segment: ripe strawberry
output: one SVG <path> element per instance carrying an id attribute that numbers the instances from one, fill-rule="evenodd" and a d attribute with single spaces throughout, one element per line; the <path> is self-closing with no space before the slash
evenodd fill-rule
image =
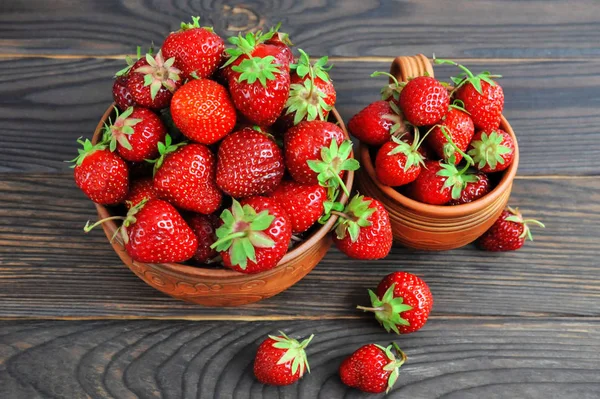
<path id="1" fill-rule="evenodd" d="M 133 98 L 127 86 L 128 76 L 120 76 L 115 79 L 113 84 L 112 91 L 113 98 L 117 108 L 123 111 L 132 106 L 135 105 Z"/>
<path id="2" fill-rule="evenodd" d="M 128 209 L 129 209 L 141 202 L 143 200 L 158 199 L 158 194 L 153 185 L 153 179 L 150 177 L 146 177 L 132 182 L 130 188 L 129 193 L 124 201 Z"/>
<path id="3" fill-rule="evenodd" d="M 113 205 L 122 202 L 128 193 L 129 187 L 128 168 L 126 163 L 117 155 L 106 149 L 106 145 L 102 143 L 94 145 L 87 139 L 84 141 L 78 138 L 77 142 L 82 145 L 83 149 L 78 149 L 79 155 L 70 162 L 75 162 L 74 169 L 74 178 L 77 185 L 93 202 L 106 205 Z"/>
<path id="4" fill-rule="evenodd" d="M 273 140 L 261 131 L 250 128 L 245 128 L 226 137 L 219 147 L 216 177 L 216 181 L 219 188 L 229 195 L 239 198 L 268 193 L 274 190 L 280 183 L 284 173 L 285 167 L 281 150 Z"/>
<path id="5" fill-rule="evenodd" d="M 529 225 L 535 225 L 539 227 L 545 227 L 543 223 L 532 219 L 524 219 L 518 209 L 507 207 L 495 222 L 477 241 L 477 245 L 482 249 L 488 251 L 507 251 L 516 250 L 522 247 L 526 239 L 533 240 Z"/>
<path id="6" fill-rule="evenodd" d="M 289 64 L 294 63 L 294 56 L 292 51 L 290 47 L 293 45 L 289 38 L 288 34 L 283 32 L 279 32 L 279 29 L 282 23 L 278 23 L 276 27 L 270 29 L 268 33 L 273 35 L 271 37 L 264 40 L 264 44 L 273 46 L 278 47 L 283 56 L 287 57 Z"/>
<path id="7" fill-rule="evenodd" d="M 174 66 L 175 58 L 170 58 L 165 62 L 161 50 L 154 58 L 149 52 L 145 58 L 138 60 L 133 66 L 130 71 L 127 86 L 135 102 L 141 106 L 154 109 L 161 109 L 167 107 L 171 100 L 173 93 L 181 86 L 180 70 Z"/>
<path id="8" fill-rule="evenodd" d="M 391 135 L 401 136 L 407 132 L 408 130 L 400 111 L 396 105 L 392 102 L 380 100 L 369 105 L 351 118 L 348 125 L 351 134 L 357 138 L 362 142 L 374 146 L 380 146 L 389 141 Z"/>
<path id="9" fill-rule="evenodd" d="M 378 180 L 384 185 L 393 186 L 399 186 L 407 184 L 415 180 L 418 176 L 424 163 L 424 156 L 419 152 L 420 144 L 418 133 L 418 129 L 414 129 L 418 140 L 411 139 L 412 145 L 394 136 L 378 150 L 375 162 L 375 169 Z"/>
<path id="10" fill-rule="evenodd" d="M 194 214 L 188 221 L 189 226 L 193 231 L 198 241 L 198 246 L 193 258 L 196 261 L 200 263 L 208 263 L 218 255 L 217 251 L 211 248 L 216 240 L 216 219 L 210 215 Z"/>
<path id="11" fill-rule="evenodd" d="M 382 204 L 377 200 L 359 195 L 355 195 L 350 201 L 342 213 L 335 211 L 331 212 L 339 216 L 333 236 L 333 240 L 337 248 L 352 258 L 361 259 L 378 259 L 386 257 L 392 248 L 392 231 L 388 213 Z"/>
<path id="12" fill-rule="evenodd" d="M 235 108 L 226 88 L 211 80 L 202 79 L 189 81 L 174 94 L 170 108 L 171 115 L 176 126 L 186 137 L 198 143 L 210 145 L 220 140 L 232 131 L 236 123 L 236 113 Z"/>
<path id="13" fill-rule="evenodd" d="M 490 173 L 502 171 L 508 168 L 514 159 L 515 145 L 513 138 L 506 132 L 500 129 L 488 133 L 484 131 L 478 131 L 474 136 L 470 145 L 470 149 L 468 153 L 472 157 L 476 167 L 483 172 Z"/>
<path id="14" fill-rule="evenodd" d="M 376 293 L 369 290 L 372 307 L 364 307 L 360 306 L 356 308 L 365 311 L 374 312 L 377 320 L 388 332 L 393 331 L 398 334 L 405 334 L 417 331 L 425 325 L 433 305 L 433 298 L 428 286 L 423 280 L 412 274 L 405 272 L 395 272 L 386 276 L 377 287 Z"/>
<path id="15" fill-rule="evenodd" d="M 400 94 L 400 107 L 406 120 L 414 126 L 427 126 L 437 124 L 447 112 L 450 104 L 450 98 L 446 87 L 432 77 L 426 76 L 420 76 L 409 81 L 403 88 Z"/>
<path id="16" fill-rule="evenodd" d="M 221 215 L 222 225 L 216 230 L 217 240 L 211 247 L 220 252 L 223 259 L 223 264 L 227 267 L 240 272 L 250 274 L 269 270 L 276 266 L 287 251 L 291 240 L 291 222 L 283 209 L 274 199 L 258 196 L 246 198 L 240 203 L 234 199 L 231 209 L 224 210 Z"/>
<path id="17" fill-rule="evenodd" d="M 129 107 L 126 111 L 119 115 L 119 111 L 115 108 L 117 116 L 114 123 L 110 123 L 105 126 L 105 140 L 109 142 L 109 147 L 111 151 L 117 150 L 120 156 L 126 160 L 133 162 L 142 162 L 148 159 L 155 158 L 158 154 L 157 146 L 159 142 L 164 140 L 167 130 L 161 119 L 151 110 L 139 107 Z"/>
<path id="18" fill-rule="evenodd" d="M 203 214 L 210 214 L 216 211 L 220 206 L 222 198 L 222 194 L 215 182 L 216 163 L 214 156 L 208 148 L 200 144 L 190 144 L 180 143 L 176 145 L 171 145 L 171 137 L 167 135 L 165 143 L 159 143 L 160 158 L 154 161 L 155 167 L 154 186 L 160 197 L 170 202 L 179 208 Z"/>
<path id="19" fill-rule="evenodd" d="M 433 128 L 427 139 L 429 145 L 437 155 L 442 159 L 449 160 L 453 155 L 457 165 L 463 159 L 463 154 L 467 149 L 474 135 L 474 127 L 473 122 L 467 113 L 453 105 L 451 105 L 449 110 L 440 123 Z M 457 146 L 460 151 L 456 151 Z"/>
<path id="20" fill-rule="evenodd" d="M 215 34 L 212 27 L 201 27 L 199 23 L 200 17 L 192 17 L 193 23 L 181 23 L 181 29 L 168 35 L 163 44 L 162 50 L 166 58 L 175 58 L 177 67 L 181 70 L 183 79 L 196 78 L 207 78 L 211 76 L 221 64 L 224 58 L 225 44 L 222 38 Z"/>
<path id="21" fill-rule="evenodd" d="M 261 383 L 270 385 L 283 386 L 292 384 L 300 379 L 304 375 L 305 369 L 310 373 L 310 369 L 305 351 L 306 348 L 315 335 L 312 335 L 300 343 L 295 339 L 290 338 L 280 330 L 280 336 L 270 336 L 262 342 L 257 351 L 254 363 L 254 374 Z"/>
<path id="22" fill-rule="evenodd" d="M 467 183 L 458 199 L 452 199 L 449 203 L 449 205 L 458 205 L 468 203 L 480 198 L 487 194 L 491 191 L 491 184 L 486 174 L 478 171 L 475 175 L 477 177 L 477 181 Z"/>
<path id="23" fill-rule="evenodd" d="M 304 232 L 317 222 L 324 212 L 324 205 L 327 200 L 327 192 L 321 185 L 307 185 L 291 181 L 283 181 L 270 196 L 281 205 L 287 214 L 291 222 L 292 234 L 298 234 Z"/>
<path id="24" fill-rule="evenodd" d="M 404 364 L 407 359 L 405 355 L 395 342 L 386 348 L 375 344 L 370 344 L 362 346 L 342 362 L 339 369 L 340 378 L 345 385 L 370 393 L 376 393 L 389 392 L 396 382 L 399 375 L 399 368 Z M 396 353 L 392 353 L 392 347 L 395 349 Z"/>
<path id="25" fill-rule="evenodd" d="M 191 258 L 194 254 L 198 244 L 193 232 L 173 206 L 165 201 L 157 199 L 144 200 L 129 210 L 126 217 L 122 217 L 123 223 L 114 236 L 120 235 L 128 254 L 135 261 L 147 263 L 163 263 L 182 262 Z M 84 232 L 88 232 L 93 228 L 107 220 L 105 219 L 90 225 L 89 220 L 84 228 Z M 119 217 L 110 217 L 114 219 Z"/>

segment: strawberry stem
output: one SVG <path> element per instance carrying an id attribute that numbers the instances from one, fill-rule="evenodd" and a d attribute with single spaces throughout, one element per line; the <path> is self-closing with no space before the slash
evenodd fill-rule
<path id="1" fill-rule="evenodd" d="M 347 220 L 355 220 L 351 216 L 346 213 L 338 211 L 333 210 L 329 212 L 332 213 L 330 214 L 336 215 L 339 217 L 343 218 Z"/>
<path id="2" fill-rule="evenodd" d="M 452 146 L 455 150 L 457 152 L 463 156 L 463 157 L 467 162 L 467 167 L 474 165 L 474 162 L 472 158 L 458 147 L 453 141 L 451 137 L 448 133 L 445 125 L 439 125 L 439 127 L 442 133 L 446 139 Z"/>
<path id="3" fill-rule="evenodd" d="M 221 238 L 213 243 L 210 247 L 212 249 L 216 248 L 216 247 L 225 242 L 227 242 L 233 240 L 237 238 L 241 238 L 247 236 L 247 232 L 243 231 L 239 231 L 241 232 L 235 232 Z"/>
<path id="4" fill-rule="evenodd" d="M 112 220 L 125 220 L 126 218 L 122 216 L 113 216 L 103 219 L 99 220 L 91 225 L 89 220 L 87 221 L 85 226 L 83 227 L 84 232 L 89 233 L 91 230 L 105 222 Z"/>

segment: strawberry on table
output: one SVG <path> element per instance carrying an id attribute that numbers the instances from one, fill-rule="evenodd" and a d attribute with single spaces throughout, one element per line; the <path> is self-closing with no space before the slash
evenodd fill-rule
<path id="1" fill-rule="evenodd" d="M 113 205 L 122 202 L 128 193 L 129 185 L 128 167 L 125 161 L 117 155 L 107 149 L 105 143 L 101 143 L 94 145 L 87 138 L 84 142 L 80 139 L 76 140 L 83 148 L 78 149 L 79 155 L 74 159 L 70 161 L 76 163 L 72 167 L 74 170 L 74 178 L 77 185 L 84 193 L 86 196 L 96 203 L 106 205 Z"/>
<path id="2" fill-rule="evenodd" d="M 176 64 L 182 73 L 181 77 L 185 79 L 194 78 L 206 78 L 211 76 L 217 69 L 221 65 L 224 58 L 225 44 L 222 38 L 215 33 L 212 27 L 201 27 L 199 23 L 200 17 L 192 17 L 192 23 L 181 23 L 181 27 L 179 31 L 170 33 L 165 40 L 162 47 L 162 52 L 166 58 L 175 58 Z"/>
<path id="3" fill-rule="evenodd" d="M 216 178 L 217 185 L 227 194 L 236 198 L 240 198 L 272 192 L 280 183 L 285 170 L 282 152 L 275 142 L 265 133 L 258 129 L 245 128 L 226 137 L 221 144 L 218 151 L 218 156 Z"/>
<path id="4" fill-rule="evenodd" d="M 458 205 L 468 203 L 473 201 L 482 197 L 490 192 L 492 188 L 491 183 L 488 178 L 486 174 L 482 172 L 476 172 L 477 181 L 467 182 L 459 198 L 457 199 L 452 199 L 449 203 L 449 205 Z"/>
<path id="5" fill-rule="evenodd" d="M 415 126 L 429 126 L 438 123 L 447 112 L 450 104 L 450 97 L 447 88 L 438 81 L 432 77 L 426 76 L 419 76 L 407 82 L 400 93 L 400 107 L 407 121 Z"/>
<path id="6" fill-rule="evenodd" d="M 317 222 L 324 212 L 324 205 L 327 200 L 327 191 L 320 185 L 301 184 L 294 181 L 283 181 L 273 192 L 270 197 L 277 201 L 284 209 L 290 220 L 293 234 L 298 234 L 304 232 Z"/>
<path id="7" fill-rule="evenodd" d="M 342 381 L 347 386 L 358 389 L 364 392 L 373 393 L 389 392 L 392 388 L 397 380 L 399 375 L 399 369 L 407 360 L 406 356 L 396 343 L 393 343 L 386 348 L 376 344 L 370 344 L 362 346 L 342 362 L 339 369 L 339 374 Z"/>
<path id="8" fill-rule="evenodd" d="M 529 225 L 535 225 L 539 227 L 545 227 L 543 223 L 532 219 L 524 219 L 518 208 L 514 209 L 510 207 L 506 208 L 495 222 L 490 229 L 483 234 L 476 242 L 479 248 L 488 251 L 509 251 L 516 250 L 522 247 L 526 239 L 533 240 Z"/>
<path id="9" fill-rule="evenodd" d="M 175 58 L 169 58 L 166 62 L 160 50 L 154 58 L 149 52 L 144 58 L 139 60 L 132 66 L 127 83 L 127 87 L 136 103 L 141 106 L 153 109 L 160 109 L 168 107 L 173 94 L 181 85 L 180 70 L 174 66 Z"/>
<path id="10" fill-rule="evenodd" d="M 134 181 L 131 183 L 129 192 L 127 196 L 124 201 L 127 208 L 129 209 L 141 202 L 143 200 L 158 199 L 158 194 L 153 185 L 153 179 L 150 177 L 145 177 Z"/>
<path id="11" fill-rule="evenodd" d="M 237 271 L 250 274 L 269 270 L 275 267 L 288 250 L 292 234 L 290 220 L 281 206 L 274 199 L 258 196 L 246 198 L 240 202 L 233 199 L 232 207 L 223 211 L 221 217 L 222 225 L 216 230 L 217 240 L 211 247 L 220 252 L 225 266 Z"/>
<path id="12" fill-rule="evenodd" d="M 255 377 L 262 383 L 272 385 L 283 386 L 292 384 L 300 379 L 304 374 L 305 370 L 310 372 L 305 349 L 314 337 L 314 334 L 301 342 L 295 339 L 289 337 L 284 333 L 280 331 L 280 335 L 276 336 L 271 335 L 261 343 L 257 351 L 253 368 Z"/>
<path id="13" fill-rule="evenodd" d="M 375 169 L 377 178 L 382 184 L 390 186 L 399 186 L 407 184 L 415 180 L 418 176 L 424 163 L 424 158 L 419 150 L 421 143 L 419 136 L 418 129 L 415 129 L 415 136 L 410 144 L 394 136 L 378 150 L 375 161 Z"/>
<path id="14" fill-rule="evenodd" d="M 440 159 L 448 160 L 453 155 L 457 165 L 463 158 L 463 154 L 467 149 L 474 135 L 474 127 L 473 122 L 467 113 L 460 109 L 458 105 L 451 105 L 449 111 L 433 129 L 426 139 L 430 147 Z M 459 151 L 456 150 L 457 146 Z"/>
<path id="15" fill-rule="evenodd" d="M 514 159 L 515 151 L 515 144 L 513 138 L 506 132 L 500 129 L 496 129 L 490 133 L 483 131 L 478 131 L 474 136 L 470 145 L 470 149 L 468 153 L 473 159 L 475 166 L 483 172 L 490 173 L 502 171 L 508 168 Z"/>
<path id="16" fill-rule="evenodd" d="M 175 125 L 186 137 L 195 142 L 208 145 L 216 143 L 232 131 L 236 123 L 236 110 L 226 88 L 211 80 L 199 79 L 188 82 L 175 92 L 171 102 L 170 109 L 171 116 Z"/>
<path id="17" fill-rule="evenodd" d="M 350 133 L 364 143 L 375 146 L 380 146 L 389 141 L 392 135 L 401 136 L 408 132 L 403 116 L 395 103 L 383 100 L 379 100 L 370 104 L 350 119 L 348 126 Z"/>
<path id="18" fill-rule="evenodd" d="M 216 224 L 217 218 L 212 215 L 195 214 L 189 218 L 188 223 L 195 235 L 198 241 L 198 246 L 193 258 L 196 261 L 200 263 L 208 263 L 218 256 L 218 252 L 210 247 L 212 246 L 216 240 Z"/>

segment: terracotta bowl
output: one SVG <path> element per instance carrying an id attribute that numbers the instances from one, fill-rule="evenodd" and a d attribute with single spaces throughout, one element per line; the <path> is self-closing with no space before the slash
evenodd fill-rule
<path id="1" fill-rule="evenodd" d="M 181 264 L 150 264 L 133 261 L 117 238 L 112 241 L 112 246 L 123 262 L 141 279 L 149 285 L 166 294 L 178 299 L 207 306 L 237 306 L 259 301 L 280 293 L 296 283 L 312 270 L 325 255 L 332 243 L 329 232 L 338 217 L 332 216 L 327 223 L 314 232 L 307 239 L 287 253 L 275 268 L 265 272 L 256 274 L 244 274 L 228 269 L 198 267 Z M 93 139 L 94 144 L 101 137 L 103 125 L 113 114 L 112 104 L 104 114 L 95 131 Z M 111 221 L 103 224 L 105 234 L 110 240 L 118 226 Z M 348 138 L 346 127 L 337 111 L 333 109 L 332 118 L 342 129 Z M 101 205 L 96 204 L 99 219 L 111 216 L 110 210 Z M 353 186 L 354 172 L 348 172 L 344 182 L 350 191 Z M 349 198 L 342 194 L 340 201 L 345 204 Z"/>
<path id="2" fill-rule="evenodd" d="M 515 141 L 515 154 L 514 161 L 503 173 L 495 188 L 487 195 L 471 203 L 454 206 L 429 205 L 408 198 L 391 187 L 382 184 L 377 180 L 369 147 L 361 143 L 359 150 L 361 167 L 357 180 L 361 193 L 379 199 L 389 212 L 395 241 L 410 248 L 429 250 L 447 250 L 461 247 L 472 242 L 486 231 L 493 223 L 505 207 L 511 192 L 513 181 L 517 171 L 519 159 L 519 150 L 514 132 L 507 120 L 502 116 L 501 128 L 511 135 Z M 412 57 L 400 56 L 393 61 L 390 72 L 400 81 L 406 81 L 411 77 L 427 75 L 434 76 L 432 65 L 424 55 L 420 54 Z"/>

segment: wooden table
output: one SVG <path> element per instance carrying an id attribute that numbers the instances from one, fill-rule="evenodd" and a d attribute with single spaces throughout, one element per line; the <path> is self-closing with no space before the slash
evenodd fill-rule
<path id="1" fill-rule="evenodd" d="M 0 5 L 0 318 L 0 398 L 277 398 L 355 398 L 364 396 L 343 386 L 336 373 L 341 360 L 363 343 L 385 343 L 396 338 L 409 356 L 391 398 L 600 398 L 600 135 L 600 4 L 596 1 L 379 1 L 258 1 L 232 2 L 87 0 L 3 0 Z M 395 247 L 387 260 L 356 263 L 334 250 L 300 283 L 278 296 L 250 306 L 230 309 L 208 309 L 173 300 L 146 286 L 119 261 L 101 231 L 84 236 L 81 226 L 96 214 L 92 203 L 75 187 L 69 167 L 61 161 L 75 157 L 75 138 L 90 135 L 111 99 L 111 76 L 138 44 L 161 43 L 165 34 L 191 15 L 200 15 L 222 35 L 273 25 L 280 20 L 296 45 L 315 57 L 328 54 L 335 65 L 332 74 L 338 93 L 338 108 L 346 120 L 376 97 L 383 80 L 368 78 L 372 70 L 387 70 L 393 55 L 423 53 L 458 60 L 477 70 L 488 69 L 501 74 L 506 97 L 505 113 L 518 135 L 522 158 L 511 202 L 548 226 L 535 234 L 537 240 L 515 253 L 494 254 L 481 252 L 472 247 L 437 254 Z M 382 276 L 394 270 L 407 270 L 427 280 L 436 299 L 432 317 L 420 332 L 397 338 L 384 332 L 371 317 L 355 311 L 354 305 L 367 303 L 366 288 L 374 287 Z M 317 334 L 308 352 L 313 372 L 296 385 L 284 388 L 264 387 L 254 380 L 251 369 L 255 349 L 265 335 L 281 329 L 298 336 Z M 439 76 L 450 76 L 451 68 L 438 68 Z"/>

